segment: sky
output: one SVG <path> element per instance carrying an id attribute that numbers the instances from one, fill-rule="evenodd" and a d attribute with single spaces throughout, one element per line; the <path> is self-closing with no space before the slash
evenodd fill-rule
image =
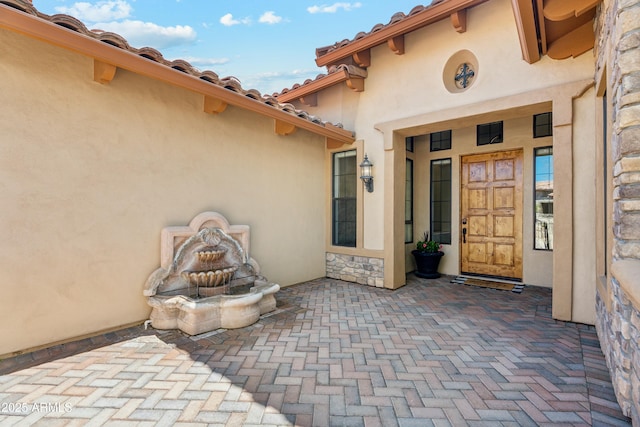
<path id="1" fill-rule="evenodd" d="M 49 15 L 61 13 L 73 16 L 85 24 L 88 28 L 114 32 L 122 36 L 135 48 L 150 47 L 158 49 L 166 60 L 184 59 L 201 71 L 211 70 L 221 78 L 232 76 L 237 78 L 245 90 L 256 89 L 263 94 L 274 94 L 326 72 L 326 68 L 315 65 L 315 49 L 346 39 L 352 40 L 359 32 L 369 32 L 377 23 L 388 24 L 395 13 L 400 12 L 407 14 L 416 6 L 429 4 L 429 0 L 365 0 L 350 2 L 327 2 L 312 0 L 117 0 L 82 1 L 52 0 L 33 0 L 33 4 L 39 11 Z"/>

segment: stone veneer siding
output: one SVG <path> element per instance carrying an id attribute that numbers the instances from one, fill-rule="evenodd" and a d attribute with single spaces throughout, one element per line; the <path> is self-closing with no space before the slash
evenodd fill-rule
<path id="1" fill-rule="evenodd" d="M 632 418 L 635 424 L 640 418 L 640 312 L 627 297 L 615 278 L 611 285 L 610 293 L 612 310 L 608 311 L 605 303 L 598 293 L 597 298 L 597 311 L 598 315 L 596 327 L 601 346 L 610 371 L 613 385 L 617 399 L 624 414 Z"/>
<path id="2" fill-rule="evenodd" d="M 371 286 L 380 287 L 384 287 L 384 264 L 383 259 L 360 256 L 347 255 L 334 253 L 326 253 L 326 273 L 327 277 Z"/>
<path id="3" fill-rule="evenodd" d="M 596 325 L 601 346 L 607 362 L 618 401 L 624 414 L 632 418 L 634 425 L 640 425 L 640 291 L 636 272 L 640 263 L 640 0 L 611 0 L 601 3 L 596 28 L 597 34 L 596 43 L 597 73 L 606 68 L 609 89 L 607 97 L 611 107 L 612 126 L 608 130 L 610 137 L 609 153 L 613 163 L 613 225 L 613 261 L 606 290 L 597 294 L 597 314 Z"/>

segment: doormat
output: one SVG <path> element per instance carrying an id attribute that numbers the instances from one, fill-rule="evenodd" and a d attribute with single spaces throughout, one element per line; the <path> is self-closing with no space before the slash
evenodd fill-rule
<path id="1" fill-rule="evenodd" d="M 450 281 L 453 283 L 464 284 L 464 285 L 475 286 L 494 289 L 510 291 L 514 293 L 521 293 L 526 285 L 519 283 L 507 283 L 488 280 L 459 276 Z"/>

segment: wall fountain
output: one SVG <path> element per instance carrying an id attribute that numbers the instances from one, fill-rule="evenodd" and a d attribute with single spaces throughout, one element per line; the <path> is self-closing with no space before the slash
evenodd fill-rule
<path id="1" fill-rule="evenodd" d="M 231 225 L 221 214 L 214 212 L 205 212 L 198 215 L 185 227 L 166 227 L 161 234 L 161 266 L 148 277 L 143 293 L 152 309 L 150 317 L 151 325 L 157 329 L 178 329 L 190 335 L 196 335 L 221 328 L 230 329 L 245 327 L 258 321 L 260 316 L 276 309 L 275 293 L 280 289 L 279 285 L 267 281 L 260 273 L 258 263 L 249 256 L 249 227 L 245 225 Z"/>

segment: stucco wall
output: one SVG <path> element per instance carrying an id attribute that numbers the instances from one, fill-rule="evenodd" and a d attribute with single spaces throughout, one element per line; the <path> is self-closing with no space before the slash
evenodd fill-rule
<path id="1" fill-rule="evenodd" d="M 284 286 L 324 275 L 325 216 L 324 138 L 300 130 L 286 138 L 273 133 L 273 120 L 232 107 L 217 116 L 202 112 L 203 97 L 120 69 L 108 86 L 93 82 L 93 60 L 4 30 L 0 32 L 0 199 L 0 270 L 2 274 L 0 355 L 147 319 L 149 311 L 141 292 L 148 275 L 159 266 L 160 229 L 168 225 L 185 225 L 198 213 L 209 210 L 221 212 L 233 224 L 251 225 L 251 256 L 259 262 L 264 276 Z"/>

